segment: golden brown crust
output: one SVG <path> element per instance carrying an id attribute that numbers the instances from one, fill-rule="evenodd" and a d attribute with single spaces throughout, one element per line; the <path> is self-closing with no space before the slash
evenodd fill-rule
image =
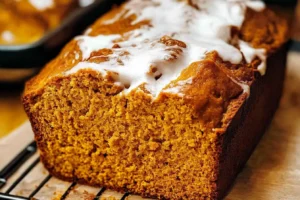
<path id="1" fill-rule="evenodd" d="M 237 35 L 242 39 L 248 42 L 256 48 L 265 48 L 268 54 L 271 54 L 288 40 L 288 29 L 287 22 L 283 19 L 276 16 L 271 10 L 267 9 L 261 12 L 256 12 L 248 8 L 245 20 L 240 31 Z M 65 47 L 57 57 L 45 67 L 45 69 L 27 85 L 26 93 L 30 93 L 43 87 L 46 82 L 53 77 L 62 73 L 70 69 L 80 61 L 82 61 L 81 54 L 77 42 L 74 40 L 65 46 Z M 136 15 L 131 15 L 127 18 L 123 18 L 111 24 L 103 24 L 103 21 L 113 18 L 116 14 L 122 10 L 124 6 L 115 8 L 99 19 L 90 27 L 90 31 L 88 35 L 95 36 L 101 34 L 122 34 L 132 30 L 137 29 L 141 26 L 150 24 L 148 21 L 144 21 L 134 24 L 131 23 L 136 19 Z M 242 65 L 233 65 L 227 62 L 226 67 L 234 70 L 227 71 L 232 75 L 245 80 L 252 79 L 251 70 L 245 69 L 250 66 L 241 67 Z M 260 62 L 259 60 L 254 60 L 250 67 L 256 68 Z M 214 59 L 216 63 L 220 63 L 221 59 L 214 56 L 209 59 Z M 80 55 L 80 59 L 75 59 L 76 54 Z"/>
<path id="2" fill-rule="evenodd" d="M 274 52 L 280 48 L 287 40 L 289 38 L 288 27 L 287 21 L 283 18 L 276 15 L 271 9 L 266 9 L 262 12 L 257 12 L 253 10 L 249 9 L 246 14 L 246 19 L 243 24 L 240 32 L 239 37 L 243 40 L 250 43 L 253 47 L 258 48 L 262 48 L 266 49 L 267 53 L 270 54 Z"/>
<path id="3" fill-rule="evenodd" d="M 222 154 L 220 155 L 219 178 L 217 183 L 218 187 L 218 197 L 221 198 L 226 195 L 234 180 L 238 173 L 240 172 L 271 121 L 274 114 L 278 106 L 282 94 L 284 78 L 285 78 L 285 68 L 288 49 L 288 45 L 284 45 L 279 50 L 269 57 L 267 63 L 268 67 L 266 75 L 262 77 L 258 75 L 255 81 L 251 83 L 250 93 L 251 93 L 250 97 L 241 96 L 233 101 L 229 107 L 223 119 L 223 123 L 225 126 L 218 130 L 223 135 L 222 142 Z"/>
<path id="4" fill-rule="evenodd" d="M 218 57 L 216 52 L 212 52 L 205 60 L 198 62 L 192 63 L 188 68 L 184 69 L 178 79 L 169 84 L 175 87 L 178 82 L 182 80 L 186 80 L 191 77 L 193 77 L 193 85 L 185 87 L 182 92 L 187 100 L 194 106 L 195 112 L 195 116 L 200 116 L 206 122 L 204 126 L 212 128 L 220 127 L 222 125 L 220 123 L 224 113 L 231 100 L 237 97 L 243 92 L 242 88 L 231 80 L 228 75 L 225 71 L 221 64 L 217 65 L 215 59 L 211 59 L 210 57 L 214 58 Z"/>

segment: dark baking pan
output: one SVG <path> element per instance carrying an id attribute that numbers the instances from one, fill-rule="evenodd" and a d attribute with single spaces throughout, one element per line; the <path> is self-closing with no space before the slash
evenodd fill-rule
<path id="1" fill-rule="evenodd" d="M 286 5 L 296 5 L 297 4 L 297 0 L 263 0 L 267 3 L 275 4 Z"/>
<path id="2" fill-rule="evenodd" d="M 80 7 L 76 9 L 66 17 L 58 27 L 46 33 L 42 38 L 35 42 L 23 45 L 0 45 L 0 82 L 12 82 L 21 80 L 31 75 L 44 65 L 48 61 L 57 55 L 60 50 L 70 39 L 79 34 L 89 25 L 93 23 L 97 18 L 109 10 L 112 6 L 121 2 L 121 0 L 96 0 L 91 5 L 84 7 Z"/>

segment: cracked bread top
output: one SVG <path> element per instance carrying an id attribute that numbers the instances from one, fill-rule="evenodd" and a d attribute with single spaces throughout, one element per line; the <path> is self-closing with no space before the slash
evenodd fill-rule
<path id="1" fill-rule="evenodd" d="M 182 98 L 190 99 L 197 108 L 210 105 L 212 109 L 207 113 L 207 119 L 221 118 L 231 100 L 242 94 L 249 95 L 249 85 L 254 79 L 254 74 L 258 72 L 263 76 L 266 71 L 266 58 L 274 52 L 288 40 L 288 27 L 286 21 L 277 16 L 260 1 L 232 0 L 192 0 L 188 1 L 168 0 L 148 0 L 144 1 L 132 0 L 119 7 L 115 8 L 99 19 L 81 36 L 77 37 L 67 44 L 58 56 L 53 60 L 34 78 L 27 83 L 24 95 L 34 95 L 39 93 L 46 84 L 50 84 L 58 77 L 66 77 L 87 69 L 101 74 L 107 81 L 111 81 L 121 88 L 119 94 L 126 94 L 138 89 L 151 96 L 155 101 L 170 95 L 175 95 Z"/>

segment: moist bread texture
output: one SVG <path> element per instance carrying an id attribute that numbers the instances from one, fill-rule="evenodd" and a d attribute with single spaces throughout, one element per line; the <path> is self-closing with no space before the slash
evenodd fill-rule
<path id="1" fill-rule="evenodd" d="M 78 39 L 71 41 L 54 60 L 49 63 L 39 74 L 27 83 L 22 99 L 26 111 L 31 122 L 43 163 L 50 173 L 64 180 L 76 181 L 91 185 L 98 185 L 117 190 L 162 199 L 217 199 L 222 198 L 247 160 L 262 135 L 278 105 L 282 90 L 286 59 L 287 23 L 267 8 L 259 12 L 247 7 L 241 27 L 231 27 L 231 38 L 230 45 L 239 49 L 238 40 L 246 42 L 254 48 L 264 48 L 266 60 L 256 56 L 248 63 L 245 54 L 239 63 L 232 63 L 223 59 L 218 51 L 207 51 L 204 58 L 185 66 L 177 77 L 164 86 L 157 95 L 153 94 L 145 82 L 130 90 L 131 85 L 126 82 L 119 82 L 116 73 L 108 70 L 104 72 L 90 67 L 74 69 L 81 61 L 98 64 L 108 63 L 114 50 L 121 48 L 120 39 L 115 41 L 113 48 L 99 47 L 99 51 L 93 51 L 89 57 L 85 58 Z M 137 21 L 137 14 L 116 16 L 125 11 L 127 3 L 112 10 L 93 24 L 86 34 L 92 36 L 121 34 L 124 41 L 129 40 L 125 33 L 140 29 L 151 24 L 151 20 Z M 158 43 L 172 48 L 172 52 L 166 61 L 168 63 L 178 59 L 183 55 L 189 44 L 168 35 L 160 38 Z M 151 66 L 148 75 L 153 75 L 158 80 L 165 75 L 156 73 L 159 69 Z M 259 67 L 264 61 L 267 67 L 263 77 L 259 71 Z M 190 2 L 185 4 L 199 10 L 200 5 Z M 120 59 L 119 64 L 127 65 Z"/>

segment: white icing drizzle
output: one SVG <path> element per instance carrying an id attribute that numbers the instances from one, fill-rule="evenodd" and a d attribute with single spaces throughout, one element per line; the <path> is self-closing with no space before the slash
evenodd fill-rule
<path id="1" fill-rule="evenodd" d="M 75 59 L 78 60 L 80 56 L 79 55 L 77 52 L 75 55 Z"/>
<path id="2" fill-rule="evenodd" d="M 113 18 L 103 21 L 102 24 L 107 24 L 105 25 L 110 24 L 111 24 L 115 22 L 121 18 L 124 14 L 127 14 L 125 13 L 129 11 L 128 10 L 124 10 L 126 9 L 122 10 L 113 17 Z"/>
<path id="3" fill-rule="evenodd" d="M 177 85 L 170 85 L 172 86 L 166 89 L 163 89 L 162 92 L 167 93 L 177 94 L 178 96 L 182 97 L 185 95 L 182 93 L 181 92 L 184 86 L 189 85 L 191 85 L 193 82 L 193 77 L 191 77 L 185 80 L 179 81 L 175 84 Z"/>
<path id="4" fill-rule="evenodd" d="M 89 58 L 91 53 L 94 51 L 96 51 L 102 48 L 111 48 L 113 45 L 112 41 L 117 39 L 121 37 L 118 35 L 110 35 L 106 36 L 100 35 L 95 37 L 85 36 L 80 36 L 76 37 L 82 53 L 82 57 L 85 59 Z"/>
<path id="5" fill-rule="evenodd" d="M 89 29 L 85 30 L 84 35 L 88 35 L 92 30 L 92 28 L 87 28 Z"/>
<path id="6" fill-rule="evenodd" d="M 244 93 L 248 94 L 248 98 L 250 95 L 250 87 L 247 83 L 240 81 L 240 82 L 233 78 L 234 77 L 228 76 L 232 81 L 238 85 L 243 89 L 243 93 Z"/>
<path id="7" fill-rule="evenodd" d="M 266 50 L 264 49 L 256 49 L 252 47 L 247 43 L 243 41 L 239 41 L 240 50 L 242 51 L 245 58 L 248 64 L 249 63 L 256 57 L 257 57 L 262 61 L 258 67 L 257 69 L 261 75 L 265 75 L 266 71 L 266 61 L 267 57 L 266 54 Z"/>
<path id="8" fill-rule="evenodd" d="M 133 14 L 137 15 L 137 19 L 132 24 L 145 20 L 150 20 L 151 26 L 146 25 L 136 30 L 129 32 L 124 35 L 100 35 L 95 37 L 86 35 L 77 37 L 78 43 L 81 50 L 83 59 L 89 58 L 92 52 L 105 48 L 111 49 L 118 39 L 126 38 L 126 40 L 116 43 L 121 47 L 112 49 L 113 53 L 108 56 L 109 60 L 98 64 L 92 63 L 85 61 L 81 62 L 72 68 L 67 74 L 73 73 L 84 68 L 89 68 L 102 72 L 104 77 L 107 71 L 115 72 L 116 76 L 116 81 L 129 86 L 123 91 L 126 93 L 144 83 L 151 94 L 156 97 L 163 89 L 167 85 L 174 80 L 180 75 L 181 71 L 192 63 L 201 60 L 205 57 L 207 52 L 216 51 L 223 60 L 236 64 L 242 62 L 242 52 L 249 63 L 257 56 L 264 62 L 264 55 L 261 50 L 257 50 L 249 46 L 246 42 L 241 41 L 242 46 L 240 50 L 229 44 L 231 39 L 230 31 L 232 26 L 240 27 L 243 22 L 246 9 L 250 4 L 245 0 L 200 0 L 194 1 L 197 5 L 199 9 L 190 6 L 185 2 L 180 2 L 176 0 L 149 0 L 145 1 L 133 0 L 126 4 L 125 11 L 108 22 L 112 23 L 120 17 L 126 18 Z M 167 46 L 159 41 L 164 36 L 169 36 L 186 44 L 186 48 L 178 45 L 172 46 Z M 154 67 L 158 70 L 153 74 L 149 74 L 150 67 Z M 251 8 L 260 6 L 252 4 Z M 245 93 L 248 89 L 243 87 Z M 157 79 L 158 74 L 162 75 Z M 263 72 L 263 66 L 260 71 Z"/>
<path id="9" fill-rule="evenodd" d="M 258 12 L 260 12 L 264 10 L 265 8 L 265 4 L 263 2 L 259 1 L 255 0 L 257 1 L 246 1 L 246 3 L 247 7 L 248 7 Z"/>
<path id="10" fill-rule="evenodd" d="M 36 8 L 37 10 L 41 10 L 41 11 L 54 7 L 55 3 L 54 4 L 54 0 L 28 0 L 30 4 Z"/>

